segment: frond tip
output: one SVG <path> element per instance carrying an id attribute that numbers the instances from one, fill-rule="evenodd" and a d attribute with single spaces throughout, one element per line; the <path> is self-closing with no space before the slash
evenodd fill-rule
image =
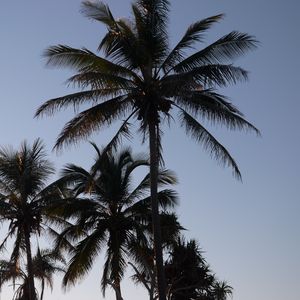
<path id="1" fill-rule="evenodd" d="M 228 151 L 223 145 L 218 142 L 216 138 L 197 121 L 190 115 L 184 111 L 181 111 L 181 123 L 185 128 L 187 133 L 204 147 L 204 149 L 208 151 L 211 157 L 215 159 L 219 162 L 225 166 L 228 166 L 232 168 L 234 176 L 239 180 L 243 180 L 237 164 Z"/>

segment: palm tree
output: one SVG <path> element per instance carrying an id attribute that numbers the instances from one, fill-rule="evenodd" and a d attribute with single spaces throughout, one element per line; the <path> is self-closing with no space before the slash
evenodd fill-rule
<path id="1" fill-rule="evenodd" d="M 170 300 L 181 300 L 200 299 L 215 300 L 211 296 L 211 291 L 215 283 L 215 277 L 211 272 L 203 256 L 198 244 L 195 240 L 185 241 L 181 236 L 173 243 L 168 260 L 166 262 L 165 267 L 168 286 L 167 291 L 167 298 Z"/>
<path id="2" fill-rule="evenodd" d="M 235 177 L 242 178 L 236 163 L 225 148 L 196 118 L 200 118 L 225 125 L 230 129 L 242 129 L 258 131 L 254 126 L 244 119 L 242 113 L 223 96 L 215 91 L 215 87 L 221 87 L 247 79 L 247 71 L 230 63 L 233 59 L 256 47 L 256 41 L 252 36 L 234 31 L 187 57 L 186 50 L 190 50 L 195 42 L 202 42 L 206 30 L 221 19 L 223 15 L 217 15 L 198 21 L 191 25 L 178 43 L 170 51 L 167 27 L 169 7 L 169 0 L 137 0 L 132 5 L 133 18 L 129 19 L 115 19 L 108 6 L 101 2 L 89 1 L 83 2 L 83 13 L 88 17 L 98 21 L 106 26 L 108 31 L 99 44 L 98 51 L 104 51 L 102 57 L 87 49 L 78 49 L 63 45 L 59 45 L 48 48 L 45 53 L 49 65 L 72 68 L 77 73 L 68 80 L 84 90 L 75 93 L 49 100 L 39 107 L 35 116 L 50 115 L 63 108 L 70 106 L 77 108 L 82 104 L 88 104 L 92 107 L 82 111 L 66 124 L 59 136 L 55 145 L 56 149 L 88 137 L 92 133 L 110 125 L 113 121 L 125 118 L 114 140 L 128 133 L 129 119 L 138 119 L 141 132 L 149 139 L 152 211 L 155 251 L 160 300 L 165 300 L 165 285 L 157 195 L 157 182 L 161 143 L 161 130 L 163 122 L 174 118 L 174 112 L 178 113 L 179 122 L 189 135 L 204 146 L 213 157 L 232 168 Z"/>
<path id="3" fill-rule="evenodd" d="M 140 245 L 147 244 L 147 234 L 151 220 L 150 198 L 148 194 L 150 182 L 148 174 L 136 187 L 132 188 L 132 174 L 138 167 L 150 165 L 148 160 L 143 157 L 133 157 L 130 150 L 126 149 L 118 153 L 105 151 L 101 151 L 93 144 L 97 154 L 95 162 L 89 171 L 73 164 L 67 165 L 62 172 L 62 176 L 56 183 L 64 191 L 67 187 L 73 197 L 56 202 L 50 209 L 54 215 L 73 220 L 73 224 L 66 226 L 56 240 L 56 249 L 68 249 L 71 256 L 66 273 L 63 279 L 63 285 L 67 286 L 74 283 L 89 272 L 98 253 L 106 246 L 106 253 L 101 284 L 103 295 L 108 285 L 114 289 L 117 300 L 122 300 L 121 283 L 127 263 L 126 258 L 134 255 L 132 245 L 138 240 Z M 172 190 L 164 189 L 157 194 L 162 208 L 173 207 L 176 203 L 176 195 Z M 168 170 L 159 172 L 158 183 L 162 186 L 176 182 L 174 175 Z"/>
<path id="4" fill-rule="evenodd" d="M 64 259 L 56 253 L 54 253 L 49 250 L 41 250 L 38 248 L 37 254 L 33 257 L 32 261 L 33 265 L 33 277 L 41 282 L 41 291 L 39 299 L 43 300 L 44 292 L 45 285 L 48 285 L 52 291 L 53 285 L 53 274 L 60 272 L 64 272 L 63 267 L 58 265 L 57 261 L 64 263 Z M 13 282 L 13 288 L 18 287 L 15 291 L 14 296 L 14 300 L 25 300 L 30 299 L 29 290 L 29 282 L 27 273 L 15 262 L 4 260 L 0 260 L 0 288 L 7 282 Z"/>
<path id="5" fill-rule="evenodd" d="M 47 181 L 54 171 L 52 165 L 46 158 L 44 147 L 39 139 L 36 139 L 31 148 L 25 141 L 21 146 L 19 150 L 15 150 L 8 148 L 0 148 L 0 212 L 1 222 L 9 221 L 9 228 L 6 236 L 0 246 L 0 251 L 5 248 L 8 239 L 14 238 L 14 243 L 10 261 L 12 265 L 19 266 L 21 255 L 25 252 L 26 258 L 26 276 L 28 283 L 28 300 L 35 300 L 36 296 L 34 282 L 34 275 L 31 242 L 31 236 L 40 234 L 43 229 L 44 213 L 44 209 L 50 199 L 55 196 L 53 188 L 45 187 Z"/>
<path id="6" fill-rule="evenodd" d="M 38 248 L 37 254 L 33 258 L 33 270 L 34 278 L 40 281 L 41 287 L 40 300 L 43 300 L 45 286 L 48 286 L 52 291 L 53 287 L 53 276 L 57 273 L 65 273 L 65 267 L 66 262 L 63 256 L 59 252 L 55 252 L 49 249 L 45 249 L 41 250 Z"/>
<path id="7" fill-rule="evenodd" d="M 217 300 L 226 300 L 227 298 L 227 296 L 232 296 L 233 290 L 233 288 L 225 281 L 217 281 L 213 284 L 213 288 L 212 293 L 214 295 L 214 299 Z"/>

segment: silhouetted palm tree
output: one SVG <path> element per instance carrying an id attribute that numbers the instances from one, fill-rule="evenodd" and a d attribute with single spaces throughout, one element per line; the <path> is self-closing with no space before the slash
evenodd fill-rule
<path id="1" fill-rule="evenodd" d="M 48 249 L 41 250 L 38 248 L 37 254 L 33 258 L 33 268 L 34 278 L 40 281 L 41 287 L 40 300 L 43 300 L 45 286 L 47 285 L 52 291 L 53 287 L 53 276 L 57 273 L 65 273 L 65 267 L 64 267 L 66 263 L 65 259 L 61 254 L 57 252 L 53 252 L 52 250 Z"/>
<path id="2" fill-rule="evenodd" d="M 54 170 L 50 162 L 46 159 L 46 155 L 41 141 L 38 138 L 31 147 L 25 142 L 21 146 L 19 150 L 14 150 L 10 148 L 0 148 L 0 212 L 1 222 L 9 222 L 8 232 L 0 246 L 0 250 L 4 249 L 8 239 L 14 238 L 14 243 L 12 253 L 10 257 L 10 264 L 19 266 L 20 257 L 23 253 L 26 254 L 26 276 L 28 283 L 28 300 L 35 300 L 36 298 L 34 283 L 33 265 L 31 243 L 30 239 L 32 235 L 39 235 L 43 227 L 44 209 L 50 199 L 54 196 L 54 192 L 53 188 L 45 187 L 48 179 L 53 174 Z"/>
<path id="3" fill-rule="evenodd" d="M 133 157 L 130 150 L 126 149 L 118 153 L 105 151 L 101 152 L 97 147 L 93 145 L 97 153 L 97 158 L 89 171 L 75 165 L 67 165 L 57 183 L 63 189 L 69 188 L 75 196 L 57 203 L 50 209 L 55 214 L 75 222 L 64 228 L 61 235 L 57 237 L 57 249 L 69 249 L 71 257 L 63 282 L 65 286 L 73 284 L 89 272 L 97 255 L 102 249 L 106 248 L 105 261 L 101 283 L 103 294 L 109 284 L 114 289 L 117 300 L 122 299 L 121 288 L 120 284 L 127 264 L 126 258 L 133 256 L 133 250 L 131 246 L 136 240 L 142 245 L 147 243 L 147 234 L 149 230 L 149 222 L 151 222 L 151 203 L 149 195 L 150 180 L 147 174 L 136 187 L 132 187 L 132 173 L 139 167 L 149 165 L 148 160 L 143 157 Z M 174 206 L 176 202 L 176 194 L 171 190 L 166 189 L 157 193 L 161 208 Z M 158 180 L 160 186 L 176 183 L 176 179 L 170 171 L 165 170 L 159 173 Z"/>
<path id="4" fill-rule="evenodd" d="M 77 49 L 62 45 L 50 47 L 45 53 L 49 65 L 72 68 L 77 73 L 69 79 L 69 83 L 77 85 L 85 90 L 79 92 L 50 100 L 43 104 L 36 112 L 36 116 L 51 115 L 58 110 L 72 105 L 76 108 L 82 104 L 87 104 L 92 106 L 81 112 L 65 125 L 57 140 L 55 147 L 59 148 L 87 137 L 92 133 L 102 129 L 116 120 L 125 119 L 118 133 L 118 137 L 128 133 L 128 124 L 130 119 L 138 119 L 142 134 L 149 138 L 152 209 L 157 273 L 161 300 L 165 300 L 165 285 L 157 197 L 157 179 L 160 150 L 161 129 L 163 121 L 172 119 L 176 111 L 181 126 L 215 158 L 232 167 L 235 175 L 241 177 L 237 164 L 228 152 L 206 128 L 196 118 L 206 119 L 214 123 L 224 124 L 230 129 L 243 129 L 259 131 L 244 119 L 242 113 L 223 96 L 217 93 L 214 88 L 247 79 L 247 72 L 241 68 L 231 64 L 232 60 L 257 46 L 252 36 L 234 31 L 187 57 L 186 50 L 190 50 L 195 42 L 202 42 L 206 31 L 223 17 L 218 15 L 196 22 L 189 27 L 183 37 L 174 48 L 170 49 L 167 27 L 169 7 L 169 0 L 136 0 L 132 6 L 133 19 L 115 19 L 108 6 L 101 2 L 87 1 L 83 3 L 83 14 L 104 24 L 109 30 L 100 43 L 98 50 L 104 52 L 104 58 L 86 49 Z"/>
<path id="5" fill-rule="evenodd" d="M 233 292 L 233 288 L 225 281 L 215 281 L 213 285 L 212 293 L 213 295 L 215 300 L 225 300 L 229 297 L 227 296 L 231 296 Z"/>
<path id="6" fill-rule="evenodd" d="M 39 299 L 43 300 L 45 285 L 48 285 L 52 291 L 53 285 L 53 275 L 59 272 L 64 272 L 64 267 L 57 264 L 58 261 L 64 264 L 64 259 L 60 256 L 55 253 L 55 254 L 49 250 L 42 250 L 38 249 L 37 254 L 33 257 L 32 261 L 33 267 L 33 277 L 38 280 L 41 284 L 41 290 Z M 9 282 L 13 282 L 13 288 L 17 287 L 14 293 L 14 300 L 26 300 L 30 299 L 29 290 L 29 282 L 27 272 L 20 267 L 19 263 L 5 260 L 0 260 L 0 288 L 2 288 L 5 283 Z"/>
<path id="7" fill-rule="evenodd" d="M 168 285 L 167 292 L 167 298 L 170 300 L 187 300 L 194 299 L 213 300 L 211 291 L 215 282 L 215 278 L 202 255 L 200 248 L 195 240 L 191 240 L 187 242 L 182 238 L 179 238 L 173 245 L 168 259 L 165 265 L 166 275 Z"/>

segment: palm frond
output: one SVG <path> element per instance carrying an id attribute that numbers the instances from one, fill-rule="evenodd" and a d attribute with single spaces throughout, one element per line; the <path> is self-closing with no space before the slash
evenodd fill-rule
<path id="1" fill-rule="evenodd" d="M 208 64 L 221 64 L 225 62 L 231 61 L 236 58 L 257 47 L 257 40 L 253 36 L 235 31 L 233 31 L 208 46 L 202 50 L 199 51 L 180 62 L 172 68 L 176 73 L 191 71 L 192 69 Z"/>
<path id="2" fill-rule="evenodd" d="M 136 111 L 132 111 L 134 112 L 128 116 L 123 122 L 117 132 L 107 145 L 105 147 L 103 150 L 103 153 L 111 153 L 111 151 L 116 151 L 119 144 L 120 144 L 123 137 L 130 140 L 132 137 L 131 133 L 130 132 L 130 128 L 131 124 L 128 122 L 131 117 L 136 113 Z"/>
<path id="3" fill-rule="evenodd" d="M 152 37 L 156 37 L 160 34 L 163 38 L 167 38 L 167 30 L 168 16 L 170 4 L 169 0 L 138 0 L 136 3 L 137 6 L 143 14 L 144 19 L 145 18 Z"/>
<path id="4" fill-rule="evenodd" d="M 120 239 L 116 238 L 115 233 L 110 233 L 110 237 L 108 243 L 108 247 L 106 253 L 106 260 L 104 265 L 102 277 L 101 282 L 101 288 L 104 297 L 105 295 L 105 291 L 108 285 L 110 285 L 114 288 L 119 284 L 124 275 L 124 272 L 127 265 L 125 258 L 125 252 L 122 244 L 123 240 L 120 236 Z M 119 232 L 118 235 L 121 233 L 123 232 Z"/>
<path id="5" fill-rule="evenodd" d="M 245 81 L 248 79 L 248 75 L 247 71 L 239 67 L 231 65 L 210 64 L 199 67 L 195 67 L 190 71 L 177 74 L 168 75 L 162 79 L 162 88 L 165 94 L 169 96 L 175 96 L 184 92 L 182 91 L 200 89 L 219 86 L 222 87 L 226 86 L 230 84 L 235 84 L 240 81 Z"/>
<path id="6" fill-rule="evenodd" d="M 105 231 L 97 230 L 87 237 L 82 240 L 75 248 L 75 249 L 71 252 L 72 256 L 65 275 L 63 279 L 63 286 L 73 285 L 80 279 L 85 276 L 92 266 L 94 260 L 98 254 L 101 249 L 104 242 L 105 236 Z"/>
<path id="7" fill-rule="evenodd" d="M 139 53 L 136 49 L 138 45 L 136 42 L 136 38 L 132 30 L 126 21 L 119 19 L 120 20 L 115 20 L 108 6 L 99 1 L 98 2 L 84 1 L 82 7 L 82 12 L 88 17 L 94 19 L 103 23 L 107 26 L 108 32 L 102 40 L 98 48 L 99 52 L 102 48 L 107 56 L 111 57 L 117 60 L 119 64 L 125 63 L 129 66 L 138 66 L 138 57 L 140 57 Z"/>
<path id="8" fill-rule="evenodd" d="M 129 207 L 124 211 L 127 214 L 133 214 L 133 215 L 146 220 L 150 218 L 151 216 L 151 197 L 149 196 L 135 203 Z M 158 200 L 160 208 L 164 210 L 171 209 L 173 209 L 178 203 L 178 194 L 173 190 L 169 189 L 165 189 L 158 192 L 157 195 Z"/>
<path id="9" fill-rule="evenodd" d="M 110 28 L 114 28 L 116 22 L 110 10 L 109 6 L 100 1 L 94 2 L 96 1 L 83 1 L 81 11 L 86 17 L 99 21 L 103 23 Z"/>
<path id="10" fill-rule="evenodd" d="M 184 35 L 177 45 L 175 46 L 161 66 L 161 68 L 164 72 L 168 72 L 175 64 L 183 60 L 184 54 L 184 50 L 191 47 L 196 42 L 203 40 L 203 36 L 206 30 L 210 28 L 213 24 L 219 21 L 224 15 L 220 14 L 199 21 L 193 24 L 189 27 Z"/>
<path id="11" fill-rule="evenodd" d="M 135 199 L 141 199 L 141 198 L 146 196 L 147 192 L 149 192 L 150 184 L 150 176 L 151 175 L 147 174 L 131 193 L 127 196 L 126 203 L 130 203 Z M 162 187 L 168 185 L 173 185 L 177 184 L 177 178 L 175 174 L 175 173 L 170 170 L 160 170 L 158 174 L 158 187 Z M 148 166 L 150 162 L 146 161 L 142 161 L 140 165 L 143 165 Z"/>
<path id="12" fill-rule="evenodd" d="M 8 240 L 16 233 L 17 229 L 17 228 L 14 224 L 12 227 L 11 225 L 8 232 L 1 242 L 0 247 L 0 253 L 6 250 L 6 245 Z M 7 221 L 6 217 L 5 220 Z"/>
<path id="13" fill-rule="evenodd" d="M 132 8 L 134 16 L 135 25 L 136 29 L 140 48 L 139 51 L 143 52 L 143 62 L 142 66 L 145 66 L 156 69 L 162 63 L 166 56 L 169 47 L 168 44 L 168 38 L 166 30 L 166 20 L 164 15 L 166 12 L 161 11 L 157 11 L 156 4 L 161 5 L 153 3 L 148 3 L 147 4 L 145 0 L 143 4 L 138 2 L 132 5 Z M 147 71 L 142 68 L 142 72 L 147 72 Z"/>
<path id="14" fill-rule="evenodd" d="M 56 45 L 48 48 L 44 51 L 43 55 L 47 60 L 46 64 L 51 66 L 62 67 L 69 67 L 78 71 L 88 70 L 99 71 L 106 73 L 119 75 L 130 76 L 133 74 L 127 69 L 117 65 L 95 54 L 89 50 L 85 48 L 81 49 L 74 48 L 64 45 Z"/>
<path id="15" fill-rule="evenodd" d="M 217 93 L 212 90 L 203 90 L 201 91 L 184 91 L 181 96 L 176 97 L 174 101 L 181 107 L 188 112 L 192 113 L 194 115 L 210 121 L 212 124 L 216 124 L 225 125 L 228 129 L 233 130 L 250 130 L 254 131 L 257 135 L 261 135 L 258 129 L 246 120 L 243 118 L 243 114 L 231 103 L 224 96 Z"/>
<path id="16" fill-rule="evenodd" d="M 120 96 L 99 104 L 78 114 L 78 115 L 66 124 L 59 136 L 54 147 L 54 148 L 58 149 L 62 148 L 62 146 L 78 142 L 79 139 L 85 139 L 89 137 L 91 133 L 101 128 L 105 125 L 110 125 L 113 120 L 118 118 L 124 116 L 127 110 L 130 105 L 130 99 L 122 96 Z"/>
<path id="17" fill-rule="evenodd" d="M 112 74 L 92 71 L 86 72 L 81 72 L 69 78 L 67 82 L 69 84 L 77 85 L 81 88 L 86 88 L 90 86 L 93 89 L 102 89 L 106 90 L 113 89 L 117 89 L 117 93 L 125 93 L 132 90 L 135 86 L 135 83 L 130 79 L 120 76 Z"/>
<path id="18" fill-rule="evenodd" d="M 196 121 L 193 117 L 183 110 L 180 111 L 181 123 L 185 128 L 187 133 L 191 135 L 195 140 L 203 145 L 204 149 L 208 151 L 211 157 L 215 159 L 219 162 L 225 166 L 231 167 L 233 171 L 233 175 L 239 180 L 241 180 L 241 174 L 239 170 L 238 166 L 235 161 L 231 156 L 224 146 L 219 143 L 200 123 Z"/>
<path id="19" fill-rule="evenodd" d="M 94 104 L 98 103 L 100 101 L 104 101 L 112 97 L 116 97 L 124 93 L 118 88 L 108 88 L 106 89 L 97 89 L 85 91 L 69 94 L 65 96 L 52 99 L 47 101 L 37 109 L 34 117 L 41 117 L 45 115 L 51 116 L 56 112 L 62 109 L 65 109 L 72 105 L 74 111 L 77 111 L 80 105 L 89 103 Z"/>
<path id="20" fill-rule="evenodd" d="M 132 70 L 142 65 L 144 58 L 141 52 L 141 48 L 137 38 L 134 31 L 129 21 L 124 19 L 120 19 L 116 21 L 113 28 L 109 28 L 108 33 L 104 37 L 100 43 L 98 50 L 103 50 L 106 56 L 112 59 L 117 65 L 121 65 L 130 70 Z M 138 79 L 138 75 L 134 78 Z"/>

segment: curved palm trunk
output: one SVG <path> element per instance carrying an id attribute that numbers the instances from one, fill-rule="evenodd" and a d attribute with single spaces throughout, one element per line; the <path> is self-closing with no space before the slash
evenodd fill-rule
<path id="1" fill-rule="evenodd" d="M 29 299 L 27 300 L 36 300 L 36 296 L 34 282 L 33 271 L 32 256 L 31 249 L 30 236 L 30 232 L 26 225 L 24 229 L 24 235 L 26 251 L 27 261 L 27 266 L 28 286 L 28 291 Z"/>
<path id="2" fill-rule="evenodd" d="M 167 300 L 165 295 L 166 291 L 166 286 L 164 270 L 163 261 L 161 230 L 159 215 L 158 200 L 157 196 L 158 186 L 158 155 L 157 132 L 157 125 L 153 122 L 149 122 L 149 133 L 150 155 L 150 172 L 151 194 L 152 222 L 152 227 L 154 242 L 155 264 L 156 269 L 157 285 L 158 290 L 159 300 Z"/>

